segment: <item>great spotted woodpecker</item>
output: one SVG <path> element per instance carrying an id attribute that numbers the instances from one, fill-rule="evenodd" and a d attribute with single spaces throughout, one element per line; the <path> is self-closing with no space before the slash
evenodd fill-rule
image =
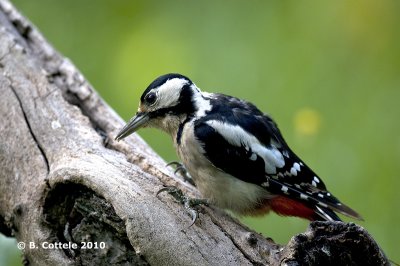
<path id="1" fill-rule="evenodd" d="M 150 84 L 141 96 L 138 111 L 117 136 L 117 140 L 123 139 L 141 127 L 155 127 L 167 132 L 173 139 L 178 155 L 200 192 L 210 203 L 222 208 L 229 209 L 241 215 L 263 215 L 271 210 L 280 215 L 301 217 L 311 220 L 341 221 L 336 212 L 361 220 L 361 215 L 342 203 L 328 191 L 322 181 L 288 146 L 276 124 L 268 115 L 264 114 L 254 105 L 244 100 L 222 94 L 202 92 L 189 78 L 179 74 L 167 74 L 159 77 Z"/>

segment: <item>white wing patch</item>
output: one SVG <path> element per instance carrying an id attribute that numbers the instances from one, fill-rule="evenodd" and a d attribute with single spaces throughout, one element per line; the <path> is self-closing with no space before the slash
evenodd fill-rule
<path id="1" fill-rule="evenodd" d="M 253 153 L 252 153 L 249 159 L 253 161 L 256 161 L 257 157 L 257 154 Z"/>
<path id="2" fill-rule="evenodd" d="M 316 187 L 317 187 L 317 184 L 321 182 L 320 181 L 318 177 L 314 176 L 312 183 L 313 186 Z"/>
<path id="3" fill-rule="evenodd" d="M 308 200 L 308 196 L 303 193 L 300 193 L 300 198 L 304 200 Z"/>
<path id="4" fill-rule="evenodd" d="M 267 174 L 277 174 L 277 168 L 282 168 L 285 163 L 282 153 L 272 144 L 270 149 L 266 147 L 257 140 L 257 138 L 252 135 L 239 126 L 233 125 L 228 124 L 220 121 L 215 120 L 212 120 L 205 122 L 212 127 L 228 141 L 232 145 L 239 147 L 244 146 L 248 149 L 251 149 L 251 151 L 259 156 L 264 160 L 265 164 L 265 170 Z"/>
<path id="5" fill-rule="evenodd" d="M 300 164 L 298 163 L 294 163 L 292 168 L 290 170 L 290 174 L 293 176 L 297 176 L 297 172 L 300 172 Z"/>
<path id="6" fill-rule="evenodd" d="M 288 187 L 283 185 L 281 188 L 281 191 L 286 194 L 289 195 L 288 191 Z"/>

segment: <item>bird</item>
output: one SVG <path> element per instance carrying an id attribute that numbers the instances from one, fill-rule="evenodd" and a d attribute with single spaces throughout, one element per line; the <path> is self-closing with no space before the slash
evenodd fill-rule
<path id="1" fill-rule="evenodd" d="M 337 213 L 356 219 L 363 220 L 358 213 L 340 201 L 328 191 L 321 178 L 294 153 L 284 139 L 277 125 L 271 117 L 261 111 L 253 104 L 248 101 L 224 94 L 203 92 L 186 76 L 174 72 L 157 77 L 144 91 L 140 98 L 138 110 L 131 120 L 120 130 L 115 139 L 119 141 L 141 128 L 150 127 L 162 130 L 171 136 L 175 148 L 184 168 L 191 177 L 202 196 L 211 204 L 220 208 L 230 210 L 238 215 L 251 216 L 262 216 L 272 211 L 282 216 L 292 216 L 314 221 L 341 221 Z"/>

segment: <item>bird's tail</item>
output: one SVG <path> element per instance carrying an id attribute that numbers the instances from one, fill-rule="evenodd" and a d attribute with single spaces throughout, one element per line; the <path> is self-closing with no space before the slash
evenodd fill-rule
<path id="1" fill-rule="evenodd" d="M 282 191 L 283 186 L 285 189 L 285 195 L 279 195 L 272 199 L 270 202 L 272 210 L 281 215 L 290 216 L 296 216 L 312 220 L 341 221 L 335 212 L 340 213 L 358 220 L 363 220 L 361 216 L 355 211 L 341 202 L 329 192 L 324 190 L 310 191 L 298 188 L 287 183 L 283 183 L 271 177 L 269 181 L 270 188 L 276 191 Z"/>

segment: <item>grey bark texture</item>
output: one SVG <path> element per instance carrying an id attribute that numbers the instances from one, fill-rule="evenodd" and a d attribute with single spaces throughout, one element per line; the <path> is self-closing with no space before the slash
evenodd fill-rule
<path id="1" fill-rule="evenodd" d="M 177 178 L 165 166 L 165 162 L 156 154 L 136 135 L 118 143 L 113 138 L 124 122 L 99 96 L 72 63 L 54 50 L 31 23 L 26 19 L 6 0 L 0 0 L 0 162 L 0 232 L 25 243 L 34 242 L 39 248 L 25 248 L 23 261 L 27 265 L 277 265 L 283 264 L 290 265 L 382 265 L 389 264 L 380 248 L 364 229 L 354 224 L 318 222 L 312 223 L 306 232 L 292 238 L 287 246 L 281 246 L 246 227 L 222 211 L 209 207 L 202 207 L 200 217 L 194 226 L 188 227 L 191 220 L 184 208 L 166 193 L 156 197 L 156 192 L 164 186 L 177 186 L 190 196 L 198 196 L 196 189 Z M 105 242 L 105 249 L 45 249 L 39 246 L 43 243 L 79 243 L 83 242 Z"/>

